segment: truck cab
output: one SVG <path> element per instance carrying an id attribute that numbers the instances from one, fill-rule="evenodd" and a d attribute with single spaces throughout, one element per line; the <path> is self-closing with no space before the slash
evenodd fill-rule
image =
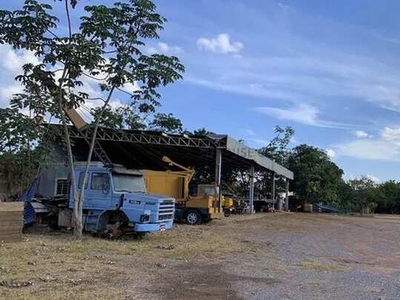
<path id="1" fill-rule="evenodd" d="M 85 187 L 82 186 L 84 167 L 77 167 L 75 171 L 75 177 L 78 182 L 78 189 L 85 188 L 85 198 L 83 203 L 84 221 L 84 228 L 89 231 L 117 230 L 117 229 L 136 232 L 144 232 L 163 231 L 172 227 L 174 215 L 174 199 L 169 197 L 147 194 L 142 172 L 137 170 L 131 170 L 121 167 L 90 167 Z M 74 200 L 69 196 L 69 208 L 73 210 Z"/>
<path id="2" fill-rule="evenodd" d="M 85 231 L 98 232 L 109 232 L 115 234 L 123 232 L 130 233 L 141 233 L 158 231 L 162 231 L 172 228 L 175 209 L 175 199 L 167 196 L 153 195 L 147 193 L 143 175 L 141 171 L 137 170 L 130 170 L 120 166 L 104 166 L 101 164 L 92 164 L 89 168 L 88 174 L 85 186 L 82 186 L 85 167 L 84 165 L 76 165 L 74 172 L 78 192 L 83 188 L 85 189 L 83 205 L 83 223 Z M 74 205 L 73 193 L 69 192 L 66 196 L 66 201 L 64 207 L 60 207 L 58 217 L 58 226 L 65 227 L 72 227 L 72 212 Z M 55 176 L 47 175 L 48 179 Z M 59 168 L 56 172 L 60 173 Z"/>

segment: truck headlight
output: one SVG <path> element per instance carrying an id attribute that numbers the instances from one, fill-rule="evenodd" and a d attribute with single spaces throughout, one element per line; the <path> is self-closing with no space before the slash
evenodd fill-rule
<path id="1" fill-rule="evenodd" d="M 145 222 L 149 222 L 150 218 L 150 216 L 145 214 L 142 214 L 140 217 L 140 222 L 145 223 Z"/>

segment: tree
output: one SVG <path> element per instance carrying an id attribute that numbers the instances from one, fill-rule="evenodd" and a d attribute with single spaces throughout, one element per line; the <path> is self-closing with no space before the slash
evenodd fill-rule
<path id="1" fill-rule="evenodd" d="M 8 192 L 12 194 L 20 195 L 27 187 L 31 181 L 36 175 L 40 166 L 45 164 L 51 157 L 49 154 L 50 147 L 49 143 L 44 143 L 43 140 L 50 140 L 52 132 L 48 129 L 44 131 L 39 130 L 40 120 L 33 119 L 15 109 L 7 108 L 0 108 L 0 173 L 2 177 L 6 179 Z"/>
<path id="2" fill-rule="evenodd" d="M 353 191 L 350 185 L 345 180 L 341 179 L 339 182 L 338 189 L 338 199 L 337 204 L 338 208 L 339 208 L 345 211 L 348 211 L 352 209 L 352 204 L 354 199 L 353 196 Z"/>
<path id="3" fill-rule="evenodd" d="M 268 145 L 258 150 L 259 153 L 284 166 L 287 166 L 288 162 L 288 158 L 292 150 L 289 147 L 290 142 L 293 137 L 295 133 L 294 129 L 292 127 L 288 126 L 284 128 L 279 126 L 275 126 L 274 130 L 275 136 L 269 143 Z M 272 184 L 273 176 L 272 172 L 265 171 L 263 172 L 259 172 L 256 175 L 255 189 L 260 196 L 265 197 L 270 196 L 272 199 Z M 275 182 L 276 186 L 276 191 L 281 192 L 285 191 L 286 187 L 285 180 L 279 177 Z"/>
<path id="4" fill-rule="evenodd" d="M 155 113 L 151 112 L 142 114 L 138 113 L 130 107 L 123 106 L 116 109 L 108 108 L 103 112 L 103 118 L 99 124 L 104 127 L 108 128 L 117 129 L 144 130 L 151 130 L 174 134 L 178 134 L 182 133 L 182 121 L 171 114 L 159 113 Z M 92 109 L 95 120 L 101 109 L 98 108 Z"/>
<path id="5" fill-rule="evenodd" d="M 196 129 L 192 132 L 186 132 L 189 134 L 197 136 L 206 136 L 215 134 L 214 132 L 210 131 L 203 127 L 203 128 Z"/>
<path id="6" fill-rule="evenodd" d="M 126 106 L 122 106 L 115 109 L 108 107 L 104 110 L 100 119 L 99 125 L 106 128 L 115 129 L 143 130 L 147 129 L 147 126 L 143 117 L 143 116 L 131 107 Z M 91 111 L 95 121 L 98 119 L 102 108 L 93 108 Z"/>
<path id="7" fill-rule="evenodd" d="M 149 126 L 151 130 L 155 130 L 162 131 L 168 133 L 174 134 L 178 134 L 182 132 L 182 124 L 181 120 L 175 117 L 170 113 L 168 114 L 162 113 L 159 113 L 155 114 L 153 119 L 150 123 Z"/>
<path id="8" fill-rule="evenodd" d="M 284 128 L 279 126 L 275 126 L 274 131 L 276 136 L 270 141 L 268 145 L 258 150 L 263 155 L 269 158 L 282 165 L 286 165 L 288 157 L 290 153 L 289 144 L 294 135 L 295 131 L 292 127 L 288 126 Z"/>
<path id="9" fill-rule="evenodd" d="M 53 9 L 51 5 L 33 0 L 26 0 L 22 9 L 13 11 L 0 10 L 0 44 L 8 43 L 16 49 L 24 49 L 33 52 L 41 62 L 36 65 L 29 63 L 23 66 L 23 74 L 17 77 L 24 87 L 24 93 L 16 95 L 12 100 L 12 106 L 20 108 L 28 107 L 36 115 L 50 114 L 60 119 L 63 125 L 71 178 L 71 192 L 74 199 L 74 232 L 77 237 L 82 235 L 82 204 L 84 197 L 84 188 L 79 191 L 75 185 L 74 171 L 74 163 L 68 126 L 69 121 L 63 109 L 81 106 L 88 100 L 100 99 L 103 103 L 97 113 L 93 127 L 90 147 L 83 179 L 83 187 L 87 179 L 87 175 L 96 139 L 97 130 L 103 119 L 103 114 L 110 108 L 110 103 L 117 92 L 122 91 L 130 97 L 132 103 L 137 104 L 140 112 L 154 111 L 154 107 L 159 106 L 160 95 L 157 91 L 157 87 L 167 85 L 182 78 L 181 73 L 185 70 L 177 57 L 158 54 L 148 55 L 143 54 L 143 49 L 147 40 L 159 38 L 158 32 L 163 29 L 163 24 L 167 20 L 156 12 L 156 7 L 150 0 L 132 0 L 114 3 L 111 7 L 103 5 L 90 5 L 84 7 L 84 13 L 80 18 L 80 26 L 73 26 L 71 18 L 71 9 L 77 5 L 78 1 L 59 0 L 56 5 L 62 5 L 65 13 L 67 33 L 57 30 L 61 20 L 51 13 Z M 84 84 L 85 77 L 98 83 L 96 92 L 100 93 L 102 97 L 92 95 L 79 88 Z M 131 89 L 126 91 L 123 87 Z"/>
<path id="10" fill-rule="evenodd" d="M 37 164 L 37 155 L 32 150 L 32 144 L 36 137 L 35 134 L 33 120 L 29 119 L 26 115 L 20 113 L 15 109 L 6 108 L 4 109 L 0 109 L 0 173 L 3 178 L 5 178 L 8 185 L 7 188 L 10 193 L 21 193 L 23 189 L 28 185 L 28 180 L 32 179 L 32 175 L 35 171 Z"/>
<path id="11" fill-rule="evenodd" d="M 394 181 L 395 180 L 390 180 L 380 184 L 378 188 L 380 193 L 381 198 L 379 199 L 377 209 L 379 212 L 386 213 L 399 213 L 400 211 L 400 185 L 399 183 Z"/>
<path id="12" fill-rule="evenodd" d="M 343 172 L 336 164 L 332 162 L 323 150 L 304 144 L 294 148 L 288 160 L 289 169 L 293 171 L 295 175 L 294 181 L 292 185 L 293 190 L 302 202 L 309 203 L 321 202 L 330 203 L 337 203 L 339 200 L 339 188 Z"/>
<path id="13" fill-rule="evenodd" d="M 381 198 L 381 195 L 376 183 L 371 179 L 366 176 L 361 176 L 361 178 L 352 179 L 348 182 L 353 191 L 353 199 L 351 203 L 351 207 L 353 210 L 357 210 L 363 213 L 369 213 L 373 212 Z"/>

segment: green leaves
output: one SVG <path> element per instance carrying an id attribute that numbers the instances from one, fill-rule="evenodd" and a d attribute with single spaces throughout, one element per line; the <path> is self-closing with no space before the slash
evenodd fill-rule
<path id="1" fill-rule="evenodd" d="M 288 155 L 290 154 L 290 150 L 288 147 L 291 140 L 295 132 L 292 127 L 288 126 L 284 128 L 279 126 L 275 126 L 274 131 L 276 135 L 270 142 L 266 147 L 259 149 L 259 151 L 262 155 L 266 156 L 283 165 L 287 164 Z"/>
<path id="2" fill-rule="evenodd" d="M 19 112 L 18 108 L 0 108 L 0 172 L 5 179 L 8 185 L 8 191 L 12 193 L 21 193 L 29 184 L 32 179 L 36 176 L 39 165 L 44 165 L 48 159 L 51 159 L 50 153 L 50 145 L 43 140 L 50 141 L 51 132 L 47 130 L 42 130 L 35 121 L 28 116 Z"/>
<path id="3" fill-rule="evenodd" d="M 35 136 L 34 129 L 34 125 L 33 121 L 23 114 L 18 112 L 18 109 L 12 108 L 7 108 L 3 109 L 0 109 L 0 153 L 8 152 L 13 153 L 19 152 L 27 146 L 27 140 L 33 140 Z"/>
<path id="4" fill-rule="evenodd" d="M 76 0 L 71 0 L 70 3 L 72 8 L 75 8 L 77 4 L 78 1 Z"/>
<path id="5" fill-rule="evenodd" d="M 308 145 L 299 145 L 293 149 L 288 161 L 288 168 L 294 172 L 295 176 L 294 182 L 292 186 L 297 197 L 303 202 L 312 203 L 316 202 L 335 203 L 339 201 L 339 189 L 343 172 L 336 164 L 332 162 L 324 151 Z"/>
<path id="6" fill-rule="evenodd" d="M 156 107 L 160 105 L 159 100 L 161 96 L 157 91 L 158 87 L 167 85 L 182 78 L 184 67 L 177 57 L 154 54 L 150 56 L 141 53 L 148 39 L 157 39 L 166 19 L 157 14 L 155 4 L 147 0 L 133 0 L 125 2 L 116 2 L 113 6 L 99 5 L 91 5 L 84 8 L 86 12 L 80 19 L 79 30 L 70 34 L 66 32 L 62 35 L 59 30 L 52 32 L 60 25 L 68 27 L 72 24 L 60 24 L 60 19 L 51 14 L 52 6 L 33 0 L 26 0 L 22 10 L 11 11 L 0 10 L 0 43 L 7 43 L 15 48 L 33 51 L 42 62 L 37 65 L 28 64 L 24 66 L 23 74 L 15 78 L 24 85 L 25 98 L 22 93 L 12 99 L 14 107 L 30 107 L 33 111 L 43 113 L 49 112 L 58 116 L 61 112 L 59 102 L 61 98 L 61 106 L 77 107 L 93 96 L 79 88 L 87 78 L 90 82 L 98 81 L 98 91 L 93 91 L 97 98 L 99 93 L 106 94 L 127 84 L 137 85 L 138 89 L 130 92 L 130 103 L 139 108 L 140 112 L 154 111 Z M 77 1 L 68 1 L 73 8 L 77 5 Z M 57 2 L 64 8 L 64 1 Z"/>
<path id="7" fill-rule="evenodd" d="M 47 4 L 40 4 L 34 0 L 26 0 L 22 10 L 10 11 L 0 10 L 0 43 L 2 44 L 6 43 L 11 45 L 16 49 L 25 49 L 34 51 L 36 55 L 42 55 L 48 42 L 48 38 L 46 38 L 46 33 L 50 32 L 52 28 L 56 28 L 59 21 L 58 18 L 47 12 L 53 8 Z"/>
<path id="8" fill-rule="evenodd" d="M 150 129 L 162 131 L 168 133 L 173 133 L 177 134 L 182 132 L 182 122 L 171 114 L 157 113 L 154 117 L 154 118 L 150 124 Z"/>

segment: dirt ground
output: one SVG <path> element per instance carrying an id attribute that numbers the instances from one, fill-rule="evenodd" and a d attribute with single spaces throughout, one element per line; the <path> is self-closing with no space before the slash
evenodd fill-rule
<path id="1" fill-rule="evenodd" d="M 0 299 L 229 299 L 400 299 L 400 218 L 386 216 L 364 217 L 345 217 L 310 214 L 293 214 L 278 213 L 247 216 L 234 216 L 205 225 L 192 227 L 178 224 L 173 230 L 159 234 L 152 234 L 140 241 L 134 240 L 112 241 L 87 236 L 78 242 L 67 233 L 53 232 L 25 234 L 23 243 L 0 244 Z"/>

